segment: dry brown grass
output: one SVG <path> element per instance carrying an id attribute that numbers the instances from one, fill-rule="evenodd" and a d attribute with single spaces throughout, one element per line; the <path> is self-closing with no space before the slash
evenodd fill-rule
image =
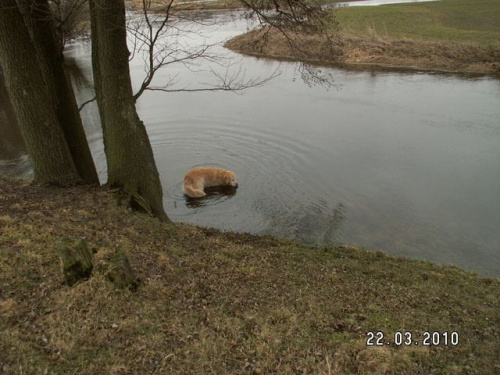
<path id="1" fill-rule="evenodd" d="M 500 47 L 482 47 L 474 45 L 446 42 L 436 42 L 408 40 L 396 40 L 374 36 L 370 38 L 344 34 L 340 34 L 333 38 L 333 46 L 325 37 L 314 35 L 308 35 L 290 34 L 295 48 L 290 48 L 291 44 L 283 34 L 275 30 L 255 30 L 236 37 L 224 44 L 228 48 L 243 53 L 264 56 L 294 59 L 331 64 L 364 65 L 373 65 L 389 67 L 400 67 L 449 72 L 478 73 L 483 74 L 500 75 Z"/>
<path id="2" fill-rule="evenodd" d="M 227 233 L 181 224 L 167 225 L 117 206 L 110 191 L 81 187 L 70 189 L 52 188 L 0 180 L 0 372 L 7 374 L 259 374 L 492 374 L 499 370 L 500 281 L 469 274 L 458 269 L 390 257 L 378 252 L 368 252 L 349 247 L 313 249 L 291 242 L 242 234 Z M 54 244 L 60 236 L 84 237 L 95 252 L 95 270 L 92 278 L 71 288 L 64 284 Z M 460 346 L 366 347 L 366 331 L 382 330 L 390 338 L 397 329 L 412 331 L 417 338 L 424 331 L 459 331 Z M 115 289 L 105 280 L 107 262 L 118 248 L 124 250 L 142 283 L 137 292 Z"/>

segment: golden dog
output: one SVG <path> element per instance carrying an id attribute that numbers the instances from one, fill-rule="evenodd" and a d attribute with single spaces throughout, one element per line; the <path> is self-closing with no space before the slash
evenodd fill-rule
<path id="1" fill-rule="evenodd" d="M 202 197 L 206 195 L 203 190 L 208 187 L 223 186 L 228 186 L 237 187 L 238 185 L 234 172 L 225 169 L 213 167 L 197 167 L 189 170 L 184 177 L 184 183 L 183 190 L 185 195 L 192 198 Z"/>

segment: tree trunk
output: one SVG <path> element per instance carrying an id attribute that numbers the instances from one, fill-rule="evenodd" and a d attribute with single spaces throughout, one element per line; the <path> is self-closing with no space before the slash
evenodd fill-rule
<path id="1" fill-rule="evenodd" d="M 5 80 L 3 72 L 0 65 L 0 159 L 12 159 L 17 158 L 26 153 L 26 148 L 24 140 L 20 132 L 19 126 L 15 115 L 14 110 L 5 85 Z"/>
<path id="2" fill-rule="evenodd" d="M 36 50 L 38 59 L 44 63 L 40 65 L 43 70 L 44 78 L 49 90 L 53 91 L 53 99 L 56 106 L 56 114 L 63 131 L 75 165 L 79 174 L 85 182 L 92 184 L 98 184 L 99 180 L 88 144 L 73 90 L 64 67 L 64 59 L 63 52 L 57 44 L 52 15 L 47 0 L 17 0 L 22 12 Z"/>
<path id="3" fill-rule="evenodd" d="M 114 284 L 116 288 L 122 289 L 127 288 L 131 290 L 136 290 L 139 285 L 139 281 L 130 265 L 129 261 L 125 254 L 122 250 L 118 250 L 112 258 L 109 265 L 110 267 L 106 274 L 107 278 Z"/>
<path id="4" fill-rule="evenodd" d="M 37 182 L 64 185 L 73 184 L 81 181 L 72 158 L 62 130 L 59 124 L 51 98 L 51 93 L 46 87 L 33 44 L 23 21 L 22 15 L 15 0 L 0 0 L 0 63 L 4 71 L 6 84 L 27 149 L 33 165 L 35 179 Z"/>
<path id="5" fill-rule="evenodd" d="M 88 248 L 87 243 L 84 239 L 80 239 L 65 237 L 60 237 L 55 244 L 55 248 L 60 259 L 62 269 L 66 283 L 70 286 L 74 285 L 79 281 L 87 279 L 91 276 L 94 265 L 93 264 L 93 252 Z"/>
<path id="6" fill-rule="evenodd" d="M 108 166 L 108 185 L 121 188 L 125 191 L 130 199 L 130 205 L 155 215 L 161 220 L 168 220 L 163 207 L 161 185 L 152 150 L 146 130 L 136 111 L 133 95 L 128 62 L 129 52 L 127 48 L 126 37 L 125 8 L 123 0 L 90 0 L 92 44 L 92 56 L 95 88 L 102 126 L 104 143 Z"/>

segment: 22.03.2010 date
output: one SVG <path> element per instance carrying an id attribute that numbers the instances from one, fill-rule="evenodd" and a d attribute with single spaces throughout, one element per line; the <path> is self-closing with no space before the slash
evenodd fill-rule
<path id="1" fill-rule="evenodd" d="M 418 335 L 408 331 L 397 331 L 390 337 L 381 331 L 373 332 L 369 330 L 366 334 L 366 346 L 391 346 L 389 345 L 401 346 L 420 345 L 425 346 L 459 346 L 459 333 L 455 331 L 450 332 L 426 331 Z"/>

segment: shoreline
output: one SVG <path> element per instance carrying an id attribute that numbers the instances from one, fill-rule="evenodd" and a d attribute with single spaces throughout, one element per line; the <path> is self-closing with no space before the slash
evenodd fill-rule
<path id="1" fill-rule="evenodd" d="M 370 38 L 341 34 L 333 38 L 333 51 L 324 38 L 316 36 L 292 34 L 300 52 L 295 54 L 288 45 L 284 37 L 274 30 L 267 32 L 266 43 L 262 43 L 264 33 L 264 29 L 257 29 L 234 37 L 225 43 L 225 47 L 236 52 L 253 56 L 306 62 L 324 66 L 353 67 L 369 69 L 374 68 L 389 70 L 405 70 L 441 73 L 468 74 L 478 76 L 489 76 L 500 79 L 500 48 L 488 48 L 467 44 L 448 42 L 437 42 L 406 40 L 394 40 L 386 38 Z"/>
<path id="2" fill-rule="evenodd" d="M 257 58 L 293 62 L 302 62 L 316 66 L 341 69 L 351 71 L 370 71 L 393 72 L 398 72 L 410 74 L 423 73 L 435 74 L 452 75 L 474 78 L 487 77 L 500 79 L 500 73 L 489 73 L 481 71 L 467 71 L 442 69 L 419 66 L 405 65 L 395 65 L 387 63 L 359 62 L 338 62 L 312 59 L 300 60 L 294 57 L 261 53 L 257 52 L 245 52 L 237 50 L 232 51 Z"/>

